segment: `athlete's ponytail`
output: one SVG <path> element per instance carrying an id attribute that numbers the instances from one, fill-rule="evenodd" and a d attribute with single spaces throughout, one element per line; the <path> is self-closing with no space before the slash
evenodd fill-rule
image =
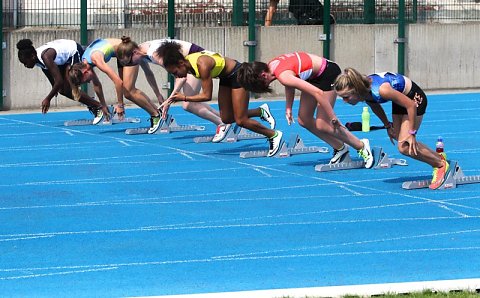
<path id="1" fill-rule="evenodd" d="M 33 46 L 33 42 L 29 39 L 21 39 L 16 45 L 16 46 L 18 50 L 18 57 L 20 61 L 23 61 L 23 59 L 30 57 L 33 55 L 36 55 L 36 51 L 34 47 Z"/>
<path id="2" fill-rule="evenodd" d="M 138 49 L 139 48 L 138 44 L 132 41 L 130 37 L 126 36 L 122 36 L 121 38 L 122 42 L 118 45 L 117 49 L 116 54 L 117 59 L 121 65 L 125 66 L 131 63 L 132 58 L 134 50 Z"/>
<path id="3" fill-rule="evenodd" d="M 339 75 L 336 79 L 334 83 L 334 88 L 336 92 L 348 90 L 352 90 L 359 95 L 363 97 L 367 95 L 370 91 L 370 86 L 371 84 L 368 78 L 353 68 L 346 68 L 343 74 Z"/>
<path id="4" fill-rule="evenodd" d="M 87 65 L 81 62 L 77 63 L 76 63 L 71 66 L 68 72 L 68 79 L 71 86 L 73 98 L 75 101 L 79 101 L 81 96 L 79 86 L 82 84 L 83 80 L 83 69 L 87 67 Z"/>

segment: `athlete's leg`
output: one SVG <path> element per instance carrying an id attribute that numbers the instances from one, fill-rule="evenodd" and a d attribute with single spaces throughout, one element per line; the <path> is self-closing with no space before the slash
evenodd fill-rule
<path id="1" fill-rule="evenodd" d="M 182 105 L 183 109 L 199 117 L 207 120 L 213 123 L 218 126 L 223 123 L 220 117 L 220 113 L 208 104 L 203 102 L 184 102 Z M 201 86 L 201 81 L 197 79 L 192 75 L 188 73 L 187 79 L 183 87 L 183 92 L 186 96 L 190 96 L 198 94 L 200 90 Z"/>
<path id="2" fill-rule="evenodd" d="M 257 121 L 249 117 L 248 106 L 249 102 L 248 93 L 242 88 L 231 89 L 230 87 L 220 86 L 220 89 L 225 89 L 230 90 L 232 99 L 234 118 L 236 123 L 240 126 L 257 133 L 264 135 L 269 138 L 271 138 L 276 134 L 275 130 L 270 129 L 266 127 Z M 223 114 L 222 117 L 223 120 Z"/>
<path id="3" fill-rule="evenodd" d="M 314 97 L 308 93 L 302 92 L 300 101 L 299 116 L 298 120 L 300 125 L 305 127 L 314 134 L 326 142 L 335 149 L 342 149 L 344 142 L 357 150 L 363 149 L 363 144 L 358 138 L 345 128 L 343 127 L 334 130 L 334 127 L 325 111 L 319 108 L 318 104 Z M 336 99 L 336 95 L 335 91 L 324 91 L 324 100 L 328 101 L 332 108 L 334 107 Z M 317 111 L 315 120 L 313 117 L 313 111 Z M 310 123 L 314 120 L 314 124 Z"/>
<path id="4" fill-rule="evenodd" d="M 124 91 L 124 96 L 131 101 L 149 113 L 153 117 L 159 117 L 159 111 L 154 105 L 149 98 L 144 92 L 140 90 L 135 87 L 135 83 L 137 79 L 139 70 L 139 66 L 137 65 L 135 66 L 121 67 L 122 70 L 119 69 L 119 73 L 123 81 Z"/>
<path id="5" fill-rule="evenodd" d="M 398 142 L 397 145 L 399 152 L 405 155 L 415 159 L 426 163 L 435 168 L 442 167 L 443 165 L 442 157 L 437 153 L 424 144 L 420 142 L 416 141 L 417 147 L 417 154 L 409 154 L 409 146 L 408 142 L 402 141 L 409 137 L 409 130 L 411 126 L 410 122 L 407 115 L 397 114 L 392 115 L 394 121 L 393 125 L 396 133 Z M 416 121 L 416 125 L 415 129 L 418 130 L 423 119 L 423 115 L 421 116 L 417 116 Z"/>

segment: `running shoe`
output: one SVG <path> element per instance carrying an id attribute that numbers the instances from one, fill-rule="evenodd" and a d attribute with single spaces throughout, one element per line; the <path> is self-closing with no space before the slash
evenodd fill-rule
<path id="1" fill-rule="evenodd" d="M 161 122 L 161 117 L 160 115 L 158 116 L 154 116 L 150 118 L 151 125 L 148 131 L 148 134 L 153 134 L 157 131 L 160 126 Z"/>
<path id="2" fill-rule="evenodd" d="M 348 156 L 349 152 L 349 147 L 347 144 L 343 144 L 343 146 L 341 149 L 337 150 L 338 149 L 333 149 L 333 156 L 330 161 L 329 164 L 337 164 L 343 161 L 346 156 Z"/>
<path id="3" fill-rule="evenodd" d="M 374 157 L 372 153 L 368 139 L 362 139 L 360 140 L 363 144 L 364 145 L 362 149 L 358 150 L 358 155 L 364 159 L 365 164 L 365 168 L 369 169 L 373 167 L 374 163 Z"/>
<path id="4" fill-rule="evenodd" d="M 443 166 L 440 168 L 434 168 L 433 171 L 433 177 L 430 185 L 429 186 L 430 189 L 434 190 L 439 188 L 444 182 L 444 181 L 449 169 L 449 163 L 446 161 L 445 156 L 447 155 L 441 154 L 442 158 Z"/>
<path id="5" fill-rule="evenodd" d="M 93 114 L 94 118 L 92 124 L 95 125 L 99 123 L 103 120 L 104 116 L 104 114 L 101 108 L 93 107 L 88 107 L 89 111 Z"/>
<path id="6" fill-rule="evenodd" d="M 276 122 L 273 116 L 270 111 L 268 104 L 265 103 L 260 106 L 261 111 L 261 115 L 260 118 L 264 121 L 265 121 L 269 122 L 270 126 L 271 129 L 275 129 L 276 123 Z"/>
<path id="7" fill-rule="evenodd" d="M 222 141 L 226 136 L 231 126 L 231 124 L 221 124 L 217 126 L 216 132 L 212 140 L 213 143 L 217 143 Z"/>
<path id="8" fill-rule="evenodd" d="M 277 130 L 276 129 L 275 134 L 272 138 L 268 138 L 270 146 L 269 149 L 267 156 L 270 157 L 274 156 L 278 151 L 280 149 L 283 142 L 282 138 L 283 134 L 281 131 Z"/>

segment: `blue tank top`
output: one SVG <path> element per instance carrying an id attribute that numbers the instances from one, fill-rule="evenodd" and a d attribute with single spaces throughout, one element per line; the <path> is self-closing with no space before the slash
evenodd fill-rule
<path id="1" fill-rule="evenodd" d="M 115 57 L 115 54 L 113 46 L 106 40 L 104 39 L 97 39 L 91 43 L 85 50 L 84 54 L 82 56 L 82 60 L 85 59 L 88 63 L 93 65 L 94 64 L 91 59 L 91 56 L 93 52 L 99 51 L 103 53 L 104 55 L 104 61 L 107 62 L 113 57 Z"/>
<path id="2" fill-rule="evenodd" d="M 381 103 L 385 103 L 390 99 L 383 98 L 380 96 L 379 91 L 380 86 L 385 83 L 389 83 L 392 88 L 397 91 L 403 93 L 405 86 L 405 79 L 403 75 L 395 73 L 387 72 L 379 73 L 372 74 L 368 76 L 372 80 L 371 87 L 371 91 L 372 97 L 374 102 Z"/>

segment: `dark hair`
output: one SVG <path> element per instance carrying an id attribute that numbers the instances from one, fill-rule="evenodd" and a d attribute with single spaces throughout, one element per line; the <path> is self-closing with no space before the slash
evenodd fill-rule
<path id="1" fill-rule="evenodd" d="M 267 63 L 255 61 L 251 63 L 242 63 L 237 72 L 237 81 L 245 90 L 254 92 L 255 93 L 263 93 L 272 92 L 272 88 L 270 88 L 268 83 L 261 77 L 261 72 L 269 72 L 269 69 Z"/>
<path id="2" fill-rule="evenodd" d="M 155 52 L 156 54 L 163 59 L 163 66 L 166 67 L 178 65 L 180 61 L 185 60 L 185 58 L 183 55 L 181 51 L 182 46 L 178 43 L 173 41 L 165 41 Z"/>
<path id="3" fill-rule="evenodd" d="M 33 42 L 29 39 L 21 39 L 16 45 L 16 46 L 18 50 L 18 56 L 19 60 L 21 60 L 25 58 L 30 57 L 33 55 L 36 55 L 36 51 L 34 47 L 33 46 Z"/>

